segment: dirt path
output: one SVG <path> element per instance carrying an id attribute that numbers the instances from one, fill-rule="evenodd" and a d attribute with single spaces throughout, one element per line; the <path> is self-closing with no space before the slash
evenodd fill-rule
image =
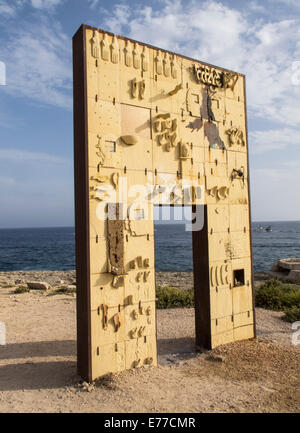
<path id="1" fill-rule="evenodd" d="M 194 309 L 158 310 L 158 338 L 159 368 L 150 367 L 124 372 L 101 381 L 97 386 L 82 385 L 76 373 L 76 362 L 75 299 L 74 295 L 47 296 L 43 293 L 35 292 L 14 295 L 11 288 L 0 288 L 0 320 L 7 325 L 7 346 L 0 346 L 0 412 L 189 412 L 298 412 L 300 408 L 299 380 L 300 346 L 291 345 L 291 325 L 280 320 L 280 313 L 257 309 L 258 340 L 241 342 L 218 348 L 210 352 L 196 353 L 194 349 Z"/>

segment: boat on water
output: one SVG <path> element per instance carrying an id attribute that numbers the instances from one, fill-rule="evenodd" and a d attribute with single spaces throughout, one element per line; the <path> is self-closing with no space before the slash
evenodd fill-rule
<path id="1" fill-rule="evenodd" d="M 265 230 L 268 232 L 271 232 L 272 231 L 272 227 L 270 225 L 268 226 L 267 226 Z"/>

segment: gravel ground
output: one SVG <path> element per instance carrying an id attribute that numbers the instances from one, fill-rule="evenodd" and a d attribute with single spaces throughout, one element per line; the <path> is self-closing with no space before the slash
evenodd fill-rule
<path id="1" fill-rule="evenodd" d="M 299 378 L 300 356 L 300 345 L 295 346 L 291 344 L 292 326 L 279 318 L 282 314 L 257 308 L 257 339 L 234 343 L 208 351 L 196 352 L 194 346 L 194 309 L 157 310 L 158 354 L 159 366 L 127 371 L 106 377 L 91 385 L 82 382 L 76 373 L 75 294 L 48 296 L 46 292 L 35 291 L 14 295 L 14 282 L 23 276 L 24 280 L 43 280 L 52 284 L 73 283 L 76 277 L 72 271 L 66 273 L 45 271 L 37 273 L 0 273 L 0 321 L 5 322 L 7 331 L 7 346 L 0 346 L 0 412 L 237 412 L 299 412 L 300 405 Z M 165 274 L 160 281 L 169 281 L 168 285 L 175 285 L 179 275 L 172 274 L 169 279 Z"/>
<path id="2" fill-rule="evenodd" d="M 26 271 L 4 272 L 0 272 L 0 285 L 4 286 L 7 284 L 15 285 L 15 282 L 19 282 L 23 284 L 27 281 L 44 281 L 54 286 L 62 284 L 73 284 L 76 280 L 76 272 L 72 270 L 70 271 Z M 193 272 L 180 272 L 156 272 L 156 284 L 162 286 L 171 286 L 186 289 L 193 288 L 194 285 L 193 280 Z M 268 278 L 268 273 L 254 273 L 256 283 L 260 283 L 264 280 Z"/>

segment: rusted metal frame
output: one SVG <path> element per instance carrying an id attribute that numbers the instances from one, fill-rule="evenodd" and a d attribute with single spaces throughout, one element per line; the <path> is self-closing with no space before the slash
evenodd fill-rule
<path id="1" fill-rule="evenodd" d="M 256 338 L 256 323 L 255 300 L 255 292 L 254 279 L 253 256 L 252 233 L 251 205 L 250 184 L 250 177 L 249 154 L 248 131 L 247 111 L 246 106 L 246 77 L 244 76 L 243 84 L 244 90 L 244 101 L 245 123 L 246 134 L 247 150 L 247 154 L 248 176 L 248 202 L 249 224 L 250 245 L 251 259 L 251 274 L 252 294 L 253 316 L 253 324 L 254 338 Z"/>
<path id="2" fill-rule="evenodd" d="M 89 230 L 89 208 L 88 163 L 88 123 L 87 100 L 87 82 L 86 59 L 86 26 L 82 25 L 73 38 L 73 87 L 74 129 L 74 166 L 75 188 L 75 228 L 76 250 L 76 270 L 77 292 L 76 310 L 77 318 L 77 368 L 78 374 L 88 381 L 92 380 L 91 326 L 90 305 L 90 253 Z"/>
<path id="3" fill-rule="evenodd" d="M 196 347 L 204 347 L 208 349 L 212 349 L 211 326 L 210 299 L 209 259 L 208 221 L 207 205 L 204 205 L 204 224 L 201 230 L 192 231 L 193 257 L 194 290 L 195 298 L 195 320 L 196 342 Z M 196 209 L 197 205 L 192 205 L 192 213 L 197 216 Z"/>

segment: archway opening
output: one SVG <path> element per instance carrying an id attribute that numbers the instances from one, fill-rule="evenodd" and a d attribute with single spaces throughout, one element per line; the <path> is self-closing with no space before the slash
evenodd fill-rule
<path id="1" fill-rule="evenodd" d="M 193 356 L 195 352 L 195 309 L 193 308 L 194 288 L 192 235 L 190 228 L 192 220 L 192 206 L 169 206 L 154 206 L 154 224 L 155 258 L 156 289 L 157 297 L 157 338 L 158 360 L 160 364 L 171 364 Z"/>

